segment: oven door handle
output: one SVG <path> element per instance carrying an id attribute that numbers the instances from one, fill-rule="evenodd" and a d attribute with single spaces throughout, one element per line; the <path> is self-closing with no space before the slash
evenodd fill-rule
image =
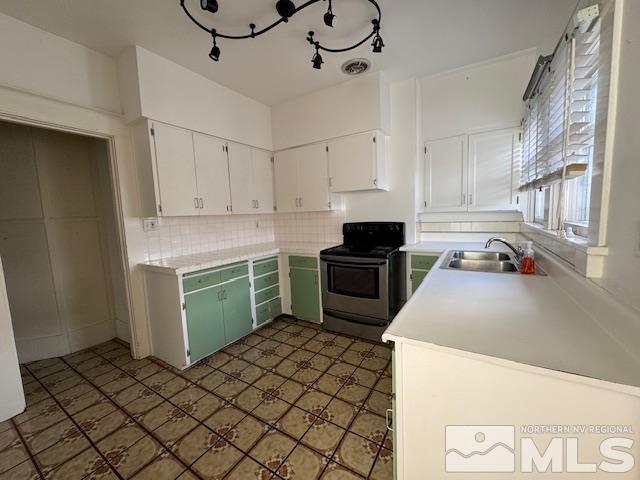
<path id="1" fill-rule="evenodd" d="M 324 312 L 331 316 L 341 320 L 344 320 L 349 322 L 367 326 L 385 326 L 389 325 L 389 322 L 369 317 L 365 317 L 346 314 L 337 312 L 333 310 L 325 308 Z M 374 321 L 369 322 L 362 320 L 360 320 L 364 318 L 370 318 Z"/>
<path id="2" fill-rule="evenodd" d="M 385 266 L 388 262 L 385 260 L 370 262 L 372 261 L 361 262 L 363 263 L 349 262 L 339 261 L 326 259 L 321 257 L 322 261 L 328 264 L 341 266 L 354 267 L 367 267 L 371 266 L 376 267 Z"/>

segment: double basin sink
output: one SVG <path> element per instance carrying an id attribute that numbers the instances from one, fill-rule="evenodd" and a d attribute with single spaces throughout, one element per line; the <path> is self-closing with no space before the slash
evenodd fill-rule
<path id="1" fill-rule="evenodd" d="M 444 269 L 482 272 L 493 273 L 508 273 L 515 274 L 519 273 L 518 262 L 514 254 L 500 252 L 466 251 L 457 250 L 449 253 L 442 264 L 441 268 Z M 545 274 L 538 268 L 536 273 L 540 276 Z"/>

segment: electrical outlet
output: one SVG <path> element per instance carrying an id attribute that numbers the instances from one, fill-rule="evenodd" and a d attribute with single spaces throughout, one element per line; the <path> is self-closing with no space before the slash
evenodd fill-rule
<path id="1" fill-rule="evenodd" d="M 599 10 L 599 6 L 600 5 L 596 4 L 589 7 L 582 9 L 577 12 L 576 17 L 577 23 L 581 23 L 598 17 L 600 14 Z"/>
<path id="2" fill-rule="evenodd" d="M 146 232 L 153 231 L 157 229 L 157 226 L 158 222 L 157 218 L 144 218 L 143 221 L 143 231 Z"/>

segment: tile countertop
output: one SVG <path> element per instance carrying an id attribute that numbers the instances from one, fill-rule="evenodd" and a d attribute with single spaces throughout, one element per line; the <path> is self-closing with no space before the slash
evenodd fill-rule
<path id="1" fill-rule="evenodd" d="M 627 350 L 553 280 L 553 276 L 533 276 L 448 270 L 440 268 L 445 256 L 443 254 L 418 289 L 396 317 L 382 337 L 386 341 L 423 343 L 489 357 L 510 362 L 588 377 L 633 387 L 640 387 L 640 360 Z M 452 249 L 484 250 L 484 243 L 425 242 L 403 247 L 404 251 L 429 254 L 440 254 Z M 538 253 L 539 264 L 548 271 L 563 267 L 556 261 Z M 600 289 L 583 278 L 575 280 L 590 284 L 586 288 Z M 593 295 L 603 294 L 594 290 Z"/>
<path id="2" fill-rule="evenodd" d="M 335 245 L 335 243 L 328 244 L 307 242 L 301 243 L 276 243 L 272 242 L 245 246 L 215 251 L 175 257 L 141 263 L 139 265 L 146 270 L 177 275 L 184 274 L 237 262 L 273 255 L 281 253 L 307 255 L 318 255 L 321 250 Z"/>

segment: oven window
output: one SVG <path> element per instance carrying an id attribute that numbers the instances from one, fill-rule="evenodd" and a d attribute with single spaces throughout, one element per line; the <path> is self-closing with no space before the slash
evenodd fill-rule
<path id="1" fill-rule="evenodd" d="M 350 267 L 328 264 L 328 292 L 347 296 L 374 299 L 379 299 L 379 268 L 375 267 Z"/>

